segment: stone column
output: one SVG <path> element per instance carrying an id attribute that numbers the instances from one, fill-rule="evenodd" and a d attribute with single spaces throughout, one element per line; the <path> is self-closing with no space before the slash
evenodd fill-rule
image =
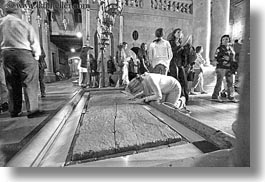
<path id="1" fill-rule="evenodd" d="M 250 167 L 250 111 L 250 1 L 245 1 L 245 7 L 244 12 L 246 12 L 245 28 L 244 33 L 244 41 L 243 46 L 240 53 L 240 60 L 245 64 L 240 64 L 241 70 L 243 71 L 239 74 L 242 75 L 243 81 L 240 91 L 240 103 L 238 117 L 237 121 L 233 125 L 233 129 L 235 133 L 236 137 L 236 142 L 233 154 L 234 164 L 237 167 Z M 254 119 L 253 122 L 257 122 Z"/>
<path id="2" fill-rule="evenodd" d="M 211 35 L 210 54 L 210 59 L 213 60 L 216 49 L 220 44 L 220 40 L 221 36 L 225 34 L 229 34 L 229 24 L 230 4 L 230 0 L 212 0 L 212 7 L 211 28 Z"/>
<path id="3" fill-rule="evenodd" d="M 120 22 L 119 29 L 119 43 L 121 44 L 123 41 L 123 16 L 120 16 L 120 19 L 119 24 Z"/>
<path id="4" fill-rule="evenodd" d="M 90 40 L 90 9 L 86 8 L 87 9 L 81 9 L 82 15 L 82 27 L 83 41 L 83 45 L 88 44 L 89 46 Z M 89 0 L 82 0 L 82 4 L 89 4 Z"/>
<path id="5" fill-rule="evenodd" d="M 46 12 L 41 10 L 42 24 L 41 30 L 42 32 L 42 42 L 44 51 L 46 55 L 45 60 L 47 65 L 47 69 L 45 71 L 45 81 L 48 82 L 52 82 L 56 80 L 55 75 L 53 71 L 53 62 L 50 49 L 50 32 L 49 28 L 52 28 L 47 24 L 46 26 L 44 21 L 47 15 L 46 16 Z"/>
<path id="6" fill-rule="evenodd" d="M 193 43 L 194 47 L 201 45 L 204 49 L 203 56 L 206 60 L 208 65 L 210 62 L 209 56 L 210 52 L 210 48 L 211 28 L 211 21 L 210 17 L 211 9 L 211 0 L 197 0 L 193 1 L 193 39 L 194 37 Z"/>

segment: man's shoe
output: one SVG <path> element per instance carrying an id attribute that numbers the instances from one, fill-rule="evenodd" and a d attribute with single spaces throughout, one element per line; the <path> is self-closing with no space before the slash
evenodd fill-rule
<path id="1" fill-rule="evenodd" d="M 201 94 L 207 94 L 207 92 L 205 91 L 201 91 Z"/>
<path id="2" fill-rule="evenodd" d="M 41 96 L 41 98 L 45 98 L 46 97 L 46 93 L 42 93 Z"/>
<path id="3" fill-rule="evenodd" d="M 184 107 L 179 110 L 179 111 L 184 114 L 189 115 L 191 114 L 191 111 L 189 110 L 185 107 Z"/>
<path id="4" fill-rule="evenodd" d="M 230 102 L 237 103 L 240 101 L 238 100 L 233 97 L 228 99 Z"/>
<path id="5" fill-rule="evenodd" d="M 43 111 L 37 110 L 37 111 L 29 113 L 27 116 L 29 118 L 35 118 L 44 116 L 45 112 Z"/>
<path id="6" fill-rule="evenodd" d="M 216 98 L 212 97 L 211 101 L 219 102 L 223 102 L 223 100 L 218 97 Z"/>
<path id="7" fill-rule="evenodd" d="M 6 102 L 2 104 L 1 104 L 0 108 L 0 112 L 4 112 L 8 111 L 8 103 Z"/>
<path id="8" fill-rule="evenodd" d="M 224 91 L 223 90 L 220 94 L 221 97 L 226 98 L 227 96 L 226 92 Z"/>
<path id="9" fill-rule="evenodd" d="M 17 117 L 21 117 L 23 113 L 24 112 L 21 112 L 17 113 L 12 113 L 10 114 L 11 118 Z"/>
<path id="10" fill-rule="evenodd" d="M 192 91 L 191 90 L 190 95 L 197 95 L 197 93 L 196 93 Z"/>

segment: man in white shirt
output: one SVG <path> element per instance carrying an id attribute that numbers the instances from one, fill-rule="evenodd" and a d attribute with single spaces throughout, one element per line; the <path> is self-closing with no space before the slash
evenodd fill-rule
<path id="1" fill-rule="evenodd" d="M 28 112 L 28 118 L 38 117 L 41 113 L 38 107 L 38 77 L 39 73 L 38 64 L 38 60 L 41 53 L 41 50 L 38 38 L 32 26 L 26 22 L 22 20 L 22 13 L 20 7 L 17 3 L 9 1 L 5 6 L 5 12 L 8 15 L 0 19 L 0 46 L 3 58 L 4 64 L 5 76 L 8 89 L 9 93 L 9 110 L 11 117 L 17 117 L 21 116 L 22 112 L 22 86 L 24 89 L 24 94 L 27 112 Z"/>

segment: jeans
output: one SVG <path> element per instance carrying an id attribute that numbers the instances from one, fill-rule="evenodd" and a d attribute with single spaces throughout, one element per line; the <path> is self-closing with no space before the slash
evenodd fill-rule
<path id="1" fill-rule="evenodd" d="M 24 89 L 24 93 L 26 108 L 29 113 L 34 112 L 38 110 L 38 84 L 39 70 L 38 61 L 34 59 L 31 51 L 18 49 L 11 49 L 7 50 L 3 50 L 2 53 L 3 53 L 4 67 L 5 74 L 7 87 L 9 92 L 9 110 L 11 114 L 16 114 L 22 111 L 22 86 Z"/>
<path id="2" fill-rule="evenodd" d="M 225 69 L 217 68 L 216 71 L 217 79 L 213 94 L 212 93 L 212 98 L 215 99 L 217 99 L 221 90 L 222 86 L 222 84 L 224 77 L 226 78 L 227 88 L 228 98 L 230 99 L 234 98 L 234 77 L 230 70 L 229 69 Z"/>

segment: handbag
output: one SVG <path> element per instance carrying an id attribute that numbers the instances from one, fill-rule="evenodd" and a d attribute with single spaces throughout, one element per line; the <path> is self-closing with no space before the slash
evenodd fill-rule
<path id="1" fill-rule="evenodd" d="M 195 72 L 193 70 L 189 70 L 187 76 L 187 81 L 194 81 L 195 76 Z"/>

